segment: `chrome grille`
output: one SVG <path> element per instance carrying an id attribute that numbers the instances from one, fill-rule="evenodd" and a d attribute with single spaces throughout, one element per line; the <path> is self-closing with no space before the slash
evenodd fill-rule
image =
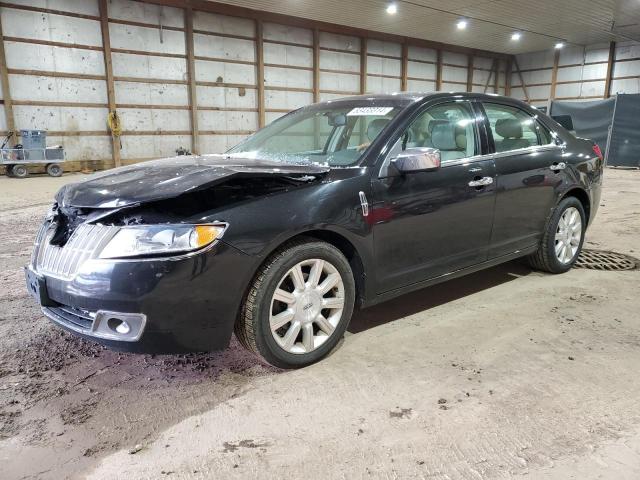
<path id="1" fill-rule="evenodd" d="M 65 245 L 61 247 L 49 244 L 55 229 L 47 229 L 39 235 L 36 245 L 36 257 L 35 267 L 38 272 L 69 280 L 74 276 L 85 261 L 93 257 L 99 250 L 117 231 L 117 227 L 112 227 L 100 225 L 82 224 L 76 228 L 72 235 Z"/>

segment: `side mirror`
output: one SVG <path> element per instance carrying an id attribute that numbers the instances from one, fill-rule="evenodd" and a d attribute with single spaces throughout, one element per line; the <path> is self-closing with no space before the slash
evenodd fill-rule
<path id="1" fill-rule="evenodd" d="M 440 168 L 441 164 L 441 159 L 440 150 L 433 148 L 411 148 L 402 152 L 395 158 L 391 160 L 392 165 L 402 174 L 418 172 L 434 171 Z"/>

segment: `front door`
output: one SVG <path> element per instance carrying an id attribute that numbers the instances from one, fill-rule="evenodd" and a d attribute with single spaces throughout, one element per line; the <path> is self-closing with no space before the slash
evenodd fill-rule
<path id="1" fill-rule="evenodd" d="M 556 189 L 564 180 L 562 148 L 555 144 L 549 131 L 534 116 L 523 110 L 510 105 L 488 102 L 482 102 L 489 125 L 489 142 L 494 145 L 497 185 L 495 216 L 489 257 L 494 258 L 509 254 L 538 244 L 545 227 L 545 223 L 556 203 Z"/>
<path id="2" fill-rule="evenodd" d="M 495 171 L 492 157 L 481 156 L 480 134 L 470 102 L 460 101 L 434 105 L 422 111 L 397 138 L 382 165 L 379 177 L 373 180 L 372 191 L 373 198 L 369 218 L 373 225 L 378 293 L 383 293 L 432 278 L 485 261 L 487 257 L 493 217 L 495 194 Z M 430 147 L 440 149 L 443 166 L 436 171 L 399 174 L 392 168 L 387 168 L 391 159 L 401 151 L 413 147 Z"/>

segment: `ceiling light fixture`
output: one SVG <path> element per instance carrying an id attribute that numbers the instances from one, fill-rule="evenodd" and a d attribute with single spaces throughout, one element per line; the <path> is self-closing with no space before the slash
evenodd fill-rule
<path id="1" fill-rule="evenodd" d="M 511 40 L 516 41 L 520 40 L 521 36 L 521 33 L 519 32 L 514 32 L 511 37 Z"/>
<path id="2" fill-rule="evenodd" d="M 459 19 L 461 20 L 458 20 L 457 24 L 456 24 L 458 29 L 461 30 L 467 29 L 466 28 L 468 23 L 467 20 L 463 19 Z"/>
<path id="3" fill-rule="evenodd" d="M 564 47 L 564 43 L 563 42 L 559 42 L 555 44 L 555 49 L 560 49 Z"/>
<path id="4" fill-rule="evenodd" d="M 398 3 L 392 2 L 387 5 L 386 10 L 387 13 L 392 15 L 397 13 L 398 9 L 397 4 Z"/>

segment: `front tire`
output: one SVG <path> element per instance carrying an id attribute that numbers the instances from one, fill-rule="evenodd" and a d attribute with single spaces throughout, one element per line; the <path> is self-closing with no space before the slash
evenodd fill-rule
<path id="1" fill-rule="evenodd" d="M 337 248 L 327 243 L 309 239 L 290 242 L 273 254 L 258 271 L 251 284 L 235 328 L 236 335 L 242 345 L 274 366 L 282 368 L 297 368 L 309 365 L 323 358 L 333 350 L 343 336 L 353 312 L 355 297 L 355 283 L 349 262 Z"/>
<path id="2" fill-rule="evenodd" d="M 529 264 L 536 269 L 552 273 L 564 273 L 571 269 L 575 263 L 582 249 L 586 227 L 586 215 L 581 202 L 576 197 L 567 197 L 559 203 L 549 221 L 537 252 L 528 257 Z"/>

